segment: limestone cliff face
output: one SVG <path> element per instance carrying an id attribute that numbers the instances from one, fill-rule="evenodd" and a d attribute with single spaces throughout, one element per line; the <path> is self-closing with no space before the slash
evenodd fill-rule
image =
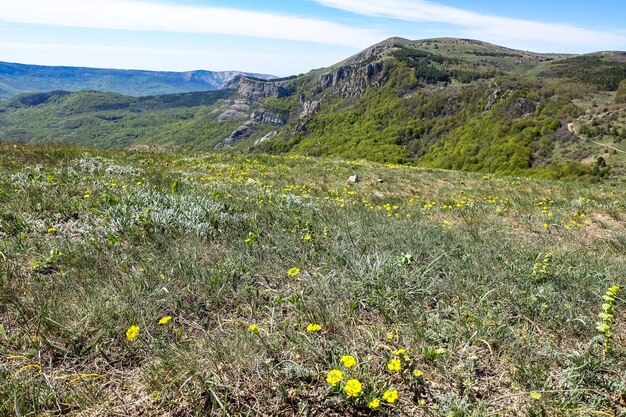
<path id="1" fill-rule="evenodd" d="M 321 75 L 319 81 L 322 89 L 333 88 L 340 93 L 342 98 L 357 98 L 363 95 L 368 87 L 379 87 L 384 81 L 380 79 L 383 71 L 383 59 L 389 51 L 408 41 L 401 38 L 391 38 L 372 46 L 342 62 L 338 68 L 336 67 L 331 71 Z"/>
<path id="2" fill-rule="evenodd" d="M 287 122 L 278 115 L 268 111 L 262 109 L 251 114 L 250 119 L 255 121 L 261 123 L 279 126 L 284 124 Z"/>
<path id="3" fill-rule="evenodd" d="M 287 122 L 278 115 L 263 109 L 260 110 L 253 112 L 248 120 L 231 133 L 229 137 L 224 140 L 223 144 L 228 147 L 235 145 L 255 134 L 260 125 L 282 126 Z M 257 141 L 259 143 L 270 138 L 268 136 Z M 271 138 L 278 133 L 275 130 Z"/>
<path id="4" fill-rule="evenodd" d="M 343 98 L 357 98 L 364 94 L 368 87 L 383 70 L 383 62 L 375 62 L 360 66 L 343 66 L 320 76 L 320 85 L 323 89 L 332 88 L 337 88 Z"/>
<path id="5" fill-rule="evenodd" d="M 249 138 L 255 138 L 258 144 L 270 139 L 278 134 L 282 127 L 289 124 L 290 120 L 299 121 L 289 128 L 294 132 L 304 131 L 310 117 L 319 111 L 328 97 L 359 98 L 370 88 L 380 86 L 383 82 L 383 61 L 380 54 L 391 45 L 386 44 L 375 46 L 351 58 L 321 74 L 318 72 L 302 78 L 292 78 L 273 80 L 266 80 L 243 76 L 238 77 L 229 83 L 226 88 L 237 89 L 236 97 L 254 110 L 246 121 L 234 131 L 222 142 L 226 146 L 233 146 Z M 263 99 L 273 97 L 278 99 L 292 96 L 299 93 L 296 107 L 287 112 L 270 108 L 273 103 L 264 103 Z M 220 119 L 229 120 L 241 114 L 230 109 L 220 115 Z M 265 130 L 269 126 L 274 126 L 273 134 L 256 139 L 258 133 Z"/>
<path id="6" fill-rule="evenodd" d="M 367 63 L 363 62 L 348 64 L 341 66 L 319 76 L 319 84 L 322 92 L 330 89 L 340 94 L 342 98 L 357 98 L 364 94 L 368 87 L 380 85 L 379 75 L 383 72 L 383 61 L 375 61 Z M 236 78 L 228 84 L 226 88 L 237 88 L 239 97 L 249 102 L 257 102 L 267 97 L 283 98 L 295 94 L 297 90 L 292 79 L 272 80 L 268 81 L 241 76 Z M 313 113 L 319 104 L 314 104 L 312 109 L 301 109 L 305 115 Z"/>
<path id="7" fill-rule="evenodd" d="M 288 80 L 284 81 L 265 81 L 243 77 L 239 77 L 228 86 L 233 86 L 238 84 L 238 94 L 245 99 L 251 101 L 257 101 L 264 98 L 272 97 L 281 98 L 290 96 L 295 92 L 295 88 L 291 86 Z"/>
<path id="8" fill-rule="evenodd" d="M 321 105 L 321 101 L 317 100 L 313 100 L 315 101 L 304 101 L 302 104 L 302 110 L 299 116 L 300 119 L 305 118 L 313 114 L 320 109 Z"/>

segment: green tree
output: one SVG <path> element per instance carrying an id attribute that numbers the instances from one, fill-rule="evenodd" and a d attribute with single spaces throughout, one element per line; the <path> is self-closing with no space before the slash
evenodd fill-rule
<path id="1" fill-rule="evenodd" d="M 615 102 L 619 104 L 626 103 L 626 79 L 622 80 L 617 90 L 615 98 Z"/>

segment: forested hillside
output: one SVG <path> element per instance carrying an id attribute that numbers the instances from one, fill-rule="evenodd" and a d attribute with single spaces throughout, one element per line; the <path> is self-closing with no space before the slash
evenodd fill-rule
<path id="1" fill-rule="evenodd" d="M 62 141 L 102 147 L 119 147 L 147 144 L 165 145 L 174 149 L 210 150 L 219 147 L 237 147 L 241 150 L 337 157 L 456 170 L 488 172 L 549 178 L 583 179 L 596 181 L 608 178 L 618 179 L 626 174 L 626 159 L 621 138 L 626 136 L 624 90 L 626 75 L 626 53 L 608 52 L 577 56 L 534 53 L 514 50 L 474 40 L 445 38 L 419 41 L 391 38 L 331 67 L 314 70 L 304 75 L 270 80 L 247 76 L 236 76 L 218 93 L 196 93 L 189 95 L 167 95 L 138 99 L 94 92 L 66 93 L 21 96 L 0 104 L 0 136 L 3 140 L 25 142 Z"/>

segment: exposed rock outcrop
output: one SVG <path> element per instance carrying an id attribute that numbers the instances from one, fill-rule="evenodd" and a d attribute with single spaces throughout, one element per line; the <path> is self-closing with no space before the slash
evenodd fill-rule
<path id="1" fill-rule="evenodd" d="M 519 97 L 512 101 L 506 110 L 507 115 L 514 118 L 526 118 L 534 116 L 535 114 L 538 103 L 523 97 Z"/>
<path id="2" fill-rule="evenodd" d="M 234 131 L 231 134 L 224 142 L 224 146 L 232 146 L 242 141 L 252 135 L 254 131 L 254 127 L 255 123 L 253 120 L 247 120 L 244 124 L 240 126 Z"/>
<path id="3" fill-rule="evenodd" d="M 259 110 L 259 111 L 252 113 L 250 117 L 252 121 L 253 120 L 257 122 L 262 123 L 274 125 L 284 125 L 286 122 L 282 118 L 275 114 L 264 110 Z"/>
<path id="4" fill-rule="evenodd" d="M 322 74 L 320 77 L 320 84 L 322 88 L 328 88 L 332 86 L 334 82 L 335 78 L 333 73 L 325 73 L 327 74 Z"/>
<path id="5" fill-rule="evenodd" d="M 500 95 L 501 91 L 500 89 L 497 89 L 489 96 L 487 104 L 484 109 L 485 112 L 489 111 L 496 103 L 497 102 Z"/>
<path id="6" fill-rule="evenodd" d="M 321 103 L 321 102 L 317 100 L 312 100 L 314 101 L 307 101 L 303 103 L 303 109 L 300 114 L 299 118 L 304 118 L 314 113 L 320 109 Z"/>
<path id="7" fill-rule="evenodd" d="M 373 62 L 359 67 L 355 66 L 340 67 L 329 73 L 320 75 L 320 84 L 322 88 L 339 87 L 342 98 L 352 98 L 359 97 L 364 94 L 368 86 L 378 74 L 382 72 L 383 66 L 383 62 Z"/>
<path id="8" fill-rule="evenodd" d="M 238 85 L 238 94 L 245 99 L 249 101 L 256 101 L 265 98 L 272 97 L 281 98 L 291 96 L 295 91 L 295 87 L 291 85 L 289 80 L 275 81 L 267 81 L 252 79 L 245 77 L 238 77 L 229 84 L 228 87 L 233 88 Z"/>
<path id="9" fill-rule="evenodd" d="M 261 138 L 257 139 L 254 143 L 256 145 L 257 145 L 275 137 L 278 133 L 278 131 L 274 131 L 276 130 L 270 132 Z"/>
<path id="10" fill-rule="evenodd" d="M 282 126 L 287 122 L 273 113 L 263 110 L 258 110 L 250 115 L 250 119 L 233 131 L 230 135 L 224 142 L 224 146 L 232 146 L 252 136 L 258 126 L 263 124 L 267 125 Z M 277 134 L 277 131 L 273 131 L 273 135 L 272 132 L 263 138 L 259 139 L 255 144 L 269 139 Z"/>

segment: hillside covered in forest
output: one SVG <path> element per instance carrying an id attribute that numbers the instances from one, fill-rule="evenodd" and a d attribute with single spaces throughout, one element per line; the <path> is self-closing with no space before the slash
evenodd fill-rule
<path id="1" fill-rule="evenodd" d="M 65 141 L 88 146 L 117 147 L 156 145 L 182 150 L 206 150 L 236 147 L 241 150 L 337 157 L 456 170 L 488 172 L 549 178 L 580 178 L 584 179 L 621 178 L 626 174 L 626 99 L 626 52 L 600 52 L 586 55 L 540 54 L 506 48 L 474 40 L 445 38 L 416 41 L 393 37 L 331 67 L 314 70 L 299 76 L 268 80 L 243 75 L 235 77 L 218 92 L 166 95 L 138 98 L 93 91 L 70 94 L 63 92 L 23 95 L 0 103 L 0 139 L 11 142 Z"/>

